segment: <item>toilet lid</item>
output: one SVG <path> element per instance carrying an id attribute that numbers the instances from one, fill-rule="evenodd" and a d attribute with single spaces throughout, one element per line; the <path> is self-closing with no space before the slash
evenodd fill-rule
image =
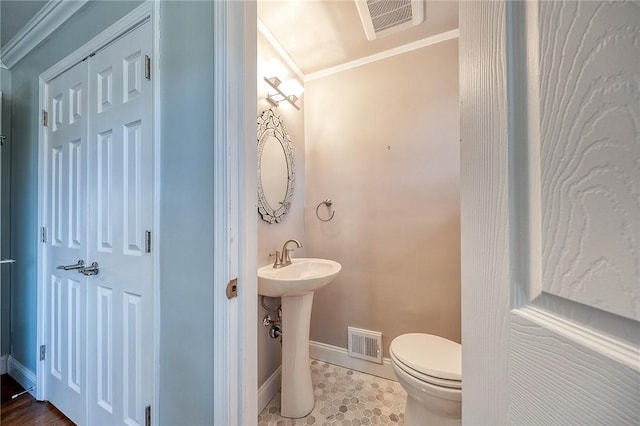
<path id="1" fill-rule="evenodd" d="M 411 333 L 396 337 L 391 343 L 390 348 L 390 352 L 401 362 L 412 369 L 429 376 L 456 381 L 461 381 L 461 345 L 457 343 L 441 337 L 429 334 L 415 333 Z"/>

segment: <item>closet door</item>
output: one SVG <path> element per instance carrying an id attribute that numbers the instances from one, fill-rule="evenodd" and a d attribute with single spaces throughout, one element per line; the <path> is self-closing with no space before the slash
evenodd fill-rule
<path id="1" fill-rule="evenodd" d="M 48 115 L 46 158 L 45 166 L 47 175 L 46 200 L 46 213 L 47 277 L 45 302 L 48 343 L 45 365 L 47 394 L 50 401 L 75 423 L 86 424 L 86 396 L 87 388 L 86 365 L 86 315 L 87 279 L 72 267 L 80 260 L 86 261 L 86 166 L 87 150 L 86 135 L 87 61 L 80 63 L 48 83 L 47 107 Z"/>
<path id="2" fill-rule="evenodd" d="M 153 337 L 152 256 L 146 242 L 146 232 L 152 229 L 153 212 L 152 85 L 145 75 L 145 56 L 149 55 L 152 47 L 150 23 L 146 22 L 89 58 L 89 93 L 88 200 L 89 210 L 87 261 L 98 263 L 99 273 L 88 277 L 89 300 L 88 323 L 89 349 L 88 353 L 90 393 L 89 398 L 89 420 L 92 425 L 112 425 L 117 424 L 140 425 L 145 423 L 145 406 L 151 404 L 153 377 Z"/>

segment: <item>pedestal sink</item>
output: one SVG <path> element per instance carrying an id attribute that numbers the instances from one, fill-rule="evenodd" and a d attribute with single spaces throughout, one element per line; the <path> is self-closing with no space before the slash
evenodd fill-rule
<path id="1" fill-rule="evenodd" d="M 282 315 L 282 370 L 281 393 L 281 413 L 282 417 L 299 418 L 308 415 L 314 408 L 314 396 L 309 363 L 309 332 L 311 312 L 314 291 L 332 282 L 342 268 L 338 262 L 330 260 L 310 258 L 295 258 L 290 265 L 277 269 L 270 265 L 258 269 L 258 293 L 265 296 L 281 297 Z"/>

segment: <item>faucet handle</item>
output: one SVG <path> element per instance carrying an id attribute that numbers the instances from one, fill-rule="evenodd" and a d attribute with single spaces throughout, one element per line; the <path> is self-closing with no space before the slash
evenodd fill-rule
<path id="1" fill-rule="evenodd" d="M 269 257 L 274 256 L 275 256 L 275 260 L 273 266 L 273 268 L 279 268 L 283 266 L 282 259 L 281 259 L 279 251 L 275 250 L 275 252 L 273 253 L 269 253 Z"/>
<path id="2" fill-rule="evenodd" d="M 290 256 L 290 252 L 294 251 L 296 249 L 286 249 L 284 253 L 283 254 L 283 264 L 289 264 L 292 262 Z"/>

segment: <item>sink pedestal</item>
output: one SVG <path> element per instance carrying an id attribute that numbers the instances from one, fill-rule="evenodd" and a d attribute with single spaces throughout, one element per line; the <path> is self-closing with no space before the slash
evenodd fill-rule
<path id="1" fill-rule="evenodd" d="M 289 418 L 298 418 L 305 417 L 313 410 L 315 401 L 309 362 L 309 334 L 313 292 L 306 294 L 281 298 L 282 314 L 282 370 L 281 393 L 281 416 Z"/>
<path id="2" fill-rule="evenodd" d="M 342 268 L 338 262 L 326 259 L 306 258 L 291 259 L 291 264 L 277 268 L 269 264 L 258 269 L 258 294 L 270 297 L 281 297 L 282 317 L 282 369 L 281 392 L 281 416 L 289 418 L 299 418 L 307 416 L 313 409 L 315 401 L 309 362 L 309 335 L 311 312 L 314 292 L 333 281 Z"/>

